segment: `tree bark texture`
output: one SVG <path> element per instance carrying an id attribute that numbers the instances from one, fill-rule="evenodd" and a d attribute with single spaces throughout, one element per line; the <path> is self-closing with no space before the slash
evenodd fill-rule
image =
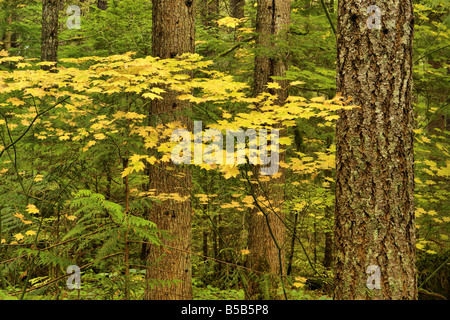
<path id="1" fill-rule="evenodd" d="M 59 8 L 59 0 L 42 0 L 42 21 L 41 44 L 41 61 L 50 61 L 57 62 L 58 42 L 58 30 L 59 24 L 58 20 Z M 47 66 L 42 66 L 42 69 L 47 70 L 51 68 Z"/>
<path id="2" fill-rule="evenodd" d="M 375 2 L 381 12 L 380 29 L 367 27 L 369 16 L 366 9 L 375 3 L 368 0 L 359 1 L 341 0 L 338 7 L 337 42 L 337 90 L 345 99 L 352 98 L 350 104 L 359 105 L 356 109 L 341 111 L 337 126 L 336 187 L 336 201 L 334 235 L 335 239 L 335 276 L 334 299 L 417 299 L 417 290 L 415 259 L 414 175 L 413 130 L 414 122 L 411 96 L 412 78 L 413 5 L 411 0 L 388 0 Z M 380 270 L 380 289 L 369 289 L 367 268 L 372 265 L 378 266 Z"/>
<path id="3" fill-rule="evenodd" d="M 187 168 L 178 167 L 171 163 L 159 165 L 159 169 L 152 165 L 149 169 L 149 189 L 154 190 L 156 195 L 163 193 L 178 193 L 180 197 L 186 197 L 185 201 L 165 200 L 160 204 L 154 203 L 150 213 L 149 219 L 157 224 L 157 228 L 166 231 L 171 237 L 163 239 L 163 247 L 150 245 L 147 260 L 151 265 L 147 273 L 147 280 L 155 279 L 168 280 L 180 280 L 182 281 L 170 287 L 157 287 L 153 290 L 148 286 L 144 297 L 149 300 L 192 300 L 191 269 L 191 210 L 189 192 L 192 188 L 191 173 Z M 195 7 L 193 1 L 177 0 L 153 0 L 153 32 L 152 51 L 153 55 L 162 58 L 174 58 L 184 53 L 194 53 L 195 43 Z M 176 99 L 176 94 L 169 92 L 164 95 L 162 100 L 155 100 L 151 105 L 151 115 L 158 117 L 157 123 L 161 123 L 164 119 L 158 116 L 163 115 L 170 121 L 177 119 L 190 129 L 192 125 L 186 117 L 177 116 L 173 112 L 180 111 L 190 106 L 186 103 Z"/>

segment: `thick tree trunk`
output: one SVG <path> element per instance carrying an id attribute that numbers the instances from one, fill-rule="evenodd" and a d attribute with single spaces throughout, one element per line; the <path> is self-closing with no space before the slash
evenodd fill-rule
<path id="1" fill-rule="evenodd" d="M 376 3 L 382 11 L 380 29 L 370 28 L 366 24 L 369 17 L 366 9 L 374 3 L 368 0 L 360 2 L 341 0 L 338 7 L 337 68 L 337 89 L 345 99 L 352 97 L 351 104 L 361 105 L 361 108 L 341 111 L 337 127 L 336 185 L 335 238 L 335 299 L 417 299 L 415 256 L 415 226 L 413 194 L 414 190 L 413 109 L 411 101 L 412 71 L 413 11 L 412 0 L 389 0 Z M 380 290 L 367 283 L 369 276 L 366 272 L 369 266 L 378 266 L 380 270 Z"/>
<path id="2" fill-rule="evenodd" d="M 181 282 L 169 287 L 158 287 L 153 290 L 148 287 L 144 298 L 154 300 L 179 300 L 192 299 L 191 270 L 191 214 L 190 199 L 182 202 L 172 201 L 164 201 L 160 204 L 153 203 L 149 219 L 157 224 L 158 228 L 167 231 L 173 238 L 162 240 L 166 248 L 150 246 L 148 260 L 151 265 L 147 273 L 147 280 L 155 279 L 168 280 L 181 280 Z M 152 51 L 153 55 L 162 58 L 173 58 L 181 54 L 194 52 L 195 38 L 195 7 L 193 1 L 177 0 L 153 0 L 153 32 Z M 192 186 L 191 181 L 191 172 L 185 168 L 180 168 L 170 163 L 165 165 L 160 165 L 161 169 L 157 169 L 153 165 L 149 169 L 149 189 L 156 189 L 156 195 L 162 193 L 177 193 L 182 197 L 188 196 Z M 174 94 L 170 92 L 164 95 L 163 100 L 155 100 L 151 106 L 151 115 L 158 115 L 163 114 L 170 120 L 175 120 L 176 116 L 173 112 L 180 111 L 189 105 L 176 99 Z M 190 129 L 191 123 L 184 117 L 177 117 Z M 163 120 L 158 118 L 159 123 Z"/>
<path id="3" fill-rule="evenodd" d="M 41 45 L 41 61 L 50 61 L 57 62 L 58 42 L 58 30 L 59 22 L 58 24 L 59 2 L 61 0 L 42 0 L 42 22 Z M 42 66 L 42 70 L 47 70 L 51 67 Z"/>
<path id="4" fill-rule="evenodd" d="M 245 0 L 230 0 L 230 4 L 231 16 L 235 18 L 241 19 L 245 17 L 245 9 L 244 11 L 245 4 Z"/>
<path id="5" fill-rule="evenodd" d="M 270 197 L 271 203 L 277 214 L 266 208 L 265 215 L 261 215 L 260 209 L 256 207 L 250 212 L 249 221 L 248 248 L 250 252 L 247 262 L 248 267 L 261 272 L 275 274 L 285 273 L 285 254 L 284 245 L 285 237 L 284 214 L 281 209 L 281 204 L 284 199 L 284 178 L 282 171 L 281 176 L 270 180 L 270 182 L 261 182 L 262 187 Z M 290 1 L 282 0 L 262 0 L 258 2 L 256 33 L 258 33 L 257 44 L 267 50 L 274 46 L 270 36 L 279 35 L 287 29 L 290 22 Z M 255 58 L 254 85 L 254 96 L 267 91 L 266 85 L 272 81 L 271 76 L 284 76 L 287 69 L 287 63 L 280 57 L 269 57 L 261 55 Z M 248 298 L 253 299 L 270 298 L 263 295 L 260 283 L 253 281 L 249 281 Z M 278 95 L 277 103 L 282 104 L 287 97 L 287 90 L 274 90 L 270 93 Z M 260 166 L 253 166 L 253 179 L 259 179 L 260 171 Z M 254 190 L 256 196 L 264 196 L 264 192 L 257 186 Z M 272 286 L 271 298 L 276 298 L 276 287 Z M 284 151 L 279 154 L 279 161 L 283 163 L 285 156 Z M 287 86 L 283 81 L 279 81 L 282 88 Z M 272 277 L 272 282 L 280 279 Z"/>

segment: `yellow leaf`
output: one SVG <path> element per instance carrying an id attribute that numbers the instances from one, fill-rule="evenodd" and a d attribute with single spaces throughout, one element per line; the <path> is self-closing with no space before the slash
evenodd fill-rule
<path id="1" fill-rule="evenodd" d="M 239 173 L 239 169 L 235 166 L 227 165 L 226 164 L 222 170 L 222 171 L 224 174 L 224 178 L 227 179 L 231 178 L 232 177 L 236 177 Z"/>
<path id="2" fill-rule="evenodd" d="M 127 167 L 127 169 L 126 167 L 122 173 L 122 178 L 123 178 L 127 176 L 132 173 L 133 169 L 133 167 Z"/>
<path id="3" fill-rule="evenodd" d="M 33 66 L 29 63 L 17 63 L 16 66 L 18 68 L 32 67 Z"/>
<path id="4" fill-rule="evenodd" d="M 153 93 L 147 92 L 149 93 L 144 93 L 142 96 L 142 97 L 152 99 L 150 100 L 158 99 L 162 99 L 162 97 Z"/>
<path id="5" fill-rule="evenodd" d="M 60 135 L 59 140 L 63 141 L 71 139 L 70 138 L 70 136 L 66 135 L 62 135 L 64 136 L 61 136 Z"/>
<path id="6" fill-rule="evenodd" d="M 26 103 L 21 100 L 17 98 L 13 97 L 14 98 L 10 98 L 5 101 L 8 102 L 12 104 L 14 106 L 20 106 L 25 104 Z"/>
<path id="7" fill-rule="evenodd" d="M 287 137 L 283 137 L 279 138 L 279 144 L 284 145 L 291 145 L 292 141 L 291 138 Z"/>
<path id="8" fill-rule="evenodd" d="M 37 231 L 31 230 L 30 230 L 26 232 L 26 235 L 31 236 L 38 234 L 35 232 Z"/>
<path id="9" fill-rule="evenodd" d="M 242 198 L 242 202 L 243 202 L 247 204 L 249 204 L 249 205 L 254 203 L 254 199 L 253 196 L 249 195 L 247 196 L 243 199 Z"/>
<path id="10" fill-rule="evenodd" d="M 73 215 L 66 215 L 66 218 L 71 221 L 74 221 L 77 217 Z"/>
<path id="11" fill-rule="evenodd" d="M 251 252 L 247 249 L 243 249 L 239 251 L 242 253 L 240 254 L 245 255 L 247 255 Z"/>
<path id="12" fill-rule="evenodd" d="M 94 137 L 96 140 L 102 140 L 106 138 L 106 136 L 102 133 L 97 133 L 99 134 L 95 134 Z"/>
<path id="13" fill-rule="evenodd" d="M 34 181 L 37 182 L 44 180 L 43 179 L 43 175 L 38 174 L 38 175 L 35 176 Z"/>
<path id="14" fill-rule="evenodd" d="M 23 214 L 17 213 L 15 213 L 14 216 L 22 220 L 24 218 Z"/>
<path id="15" fill-rule="evenodd" d="M 55 65 L 56 63 L 57 62 L 49 61 L 43 61 L 38 63 L 35 65 L 42 66 L 48 66 L 50 67 Z"/>
<path id="16" fill-rule="evenodd" d="M 24 236 L 20 233 L 17 234 L 13 236 L 19 241 L 24 239 Z"/>
<path id="17" fill-rule="evenodd" d="M 1 239 L 1 244 L 5 243 L 7 241 L 5 239 Z"/>
<path id="18" fill-rule="evenodd" d="M 281 89 L 280 85 L 278 85 L 280 84 L 276 82 L 272 82 L 268 84 L 267 87 L 269 89 Z"/>
<path id="19" fill-rule="evenodd" d="M 232 115 L 231 114 L 227 112 L 223 112 L 222 117 L 226 119 L 232 118 L 231 117 Z"/>
<path id="20" fill-rule="evenodd" d="M 29 204 L 27 207 L 26 211 L 31 214 L 35 214 L 39 213 L 39 211 L 35 205 L 33 204 Z"/>
<path id="21" fill-rule="evenodd" d="M 325 101 L 325 97 L 317 97 L 310 99 L 312 102 L 321 102 Z"/>

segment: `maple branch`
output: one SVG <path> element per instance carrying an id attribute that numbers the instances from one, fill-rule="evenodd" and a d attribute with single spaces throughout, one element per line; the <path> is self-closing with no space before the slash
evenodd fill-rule
<path id="1" fill-rule="evenodd" d="M 35 287 L 30 288 L 26 290 L 26 293 L 28 293 L 46 286 L 50 285 L 71 275 L 72 274 L 68 273 L 60 276 L 46 283 L 39 285 Z M 123 254 L 123 252 L 118 252 L 106 256 L 99 259 L 100 260 L 108 259 L 108 258 L 121 254 Z M 84 269 L 94 264 L 96 262 L 91 262 L 87 264 L 80 267 L 80 269 Z"/>
<path id="2" fill-rule="evenodd" d="M 247 38 L 236 44 L 234 46 L 227 50 L 223 52 L 216 56 L 216 58 L 220 58 L 232 52 L 236 49 L 242 46 L 243 43 L 249 42 L 255 39 L 256 37 L 257 36 L 253 36 L 248 38 Z"/>
<path id="3" fill-rule="evenodd" d="M 307 259 L 309 264 L 313 270 L 316 274 L 321 275 L 314 266 L 300 238 L 296 235 L 293 232 L 291 228 L 278 214 L 273 208 L 270 208 L 266 206 L 267 208 L 273 212 L 276 216 L 284 225 L 287 229 L 288 231 L 292 232 L 295 237 L 299 243 Z M 260 204 L 257 200 L 253 191 L 252 189 L 252 196 L 254 199 L 255 203 L 264 215 L 266 215 L 266 214 Z M 247 174 L 244 174 L 244 172 L 241 168 L 241 174 L 246 177 L 247 182 L 248 182 L 253 190 L 253 186 Z M 258 184 L 264 193 L 265 193 L 265 191 L 261 184 L 259 179 L 257 179 Z M 266 199 L 268 199 L 267 193 L 266 195 Z M 270 205 L 270 200 L 268 200 L 268 201 Z M 248 167 L 248 162 L 246 164 Z"/>
<path id="4" fill-rule="evenodd" d="M 53 109 L 57 106 L 65 101 L 71 97 L 69 96 L 67 96 L 67 97 L 56 103 L 56 104 L 49 108 L 39 113 L 35 116 L 26 130 L 13 142 L 4 148 L 0 153 L 0 158 L 2 157 L 3 153 L 20 141 L 28 132 L 31 128 L 36 120 L 41 116 L 49 111 Z"/>

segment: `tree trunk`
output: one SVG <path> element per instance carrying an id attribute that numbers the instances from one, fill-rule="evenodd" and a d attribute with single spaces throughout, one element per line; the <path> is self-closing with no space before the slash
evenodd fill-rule
<path id="1" fill-rule="evenodd" d="M 106 0 L 98 0 L 97 3 L 97 7 L 102 10 L 106 10 L 108 7 L 108 1 Z"/>
<path id="2" fill-rule="evenodd" d="M 374 3 L 368 0 L 360 2 L 341 0 L 338 7 L 337 68 L 337 89 L 344 99 L 352 98 L 351 104 L 360 105 L 362 108 L 341 111 L 336 133 L 337 141 L 336 172 L 335 251 L 335 299 L 417 299 L 415 257 L 414 179 L 413 126 L 413 109 L 411 101 L 412 71 L 413 11 L 412 0 L 389 0 L 376 3 L 382 11 L 380 29 L 367 27 L 367 21 L 372 22 L 366 9 Z M 366 272 L 369 266 L 378 266 L 380 271 L 379 289 Z"/>
<path id="3" fill-rule="evenodd" d="M 281 204 L 284 199 L 284 177 L 282 171 L 281 176 L 270 180 L 270 182 L 261 182 L 261 186 L 269 196 L 273 206 L 276 210 L 276 214 L 266 208 L 265 213 L 267 217 L 261 213 L 257 207 L 251 210 L 249 218 L 248 246 L 250 253 L 247 260 L 247 264 L 250 268 L 264 273 L 279 274 L 284 274 L 285 264 L 285 254 L 284 245 L 285 237 L 284 214 L 281 209 Z M 256 29 L 258 35 L 257 44 L 267 50 L 275 45 L 271 39 L 272 35 L 279 35 L 288 28 L 290 21 L 290 1 L 282 0 L 260 0 L 258 3 Z M 254 86 L 254 96 L 267 91 L 266 85 L 271 81 L 271 76 L 284 76 L 287 69 L 287 63 L 280 57 L 269 57 L 265 55 L 255 57 Z M 272 286 L 270 297 L 264 296 L 262 287 L 257 281 L 251 280 L 247 292 L 249 299 L 276 298 L 276 287 Z M 278 95 L 277 103 L 282 105 L 287 97 L 287 90 L 271 90 L 270 93 Z M 260 166 L 253 166 L 253 179 L 259 179 L 260 171 Z M 264 196 L 264 192 L 255 183 L 255 197 Z M 279 161 L 283 163 L 285 156 L 284 152 L 280 152 Z M 278 81 L 282 87 L 286 87 L 285 81 Z M 272 282 L 280 279 L 272 277 Z"/>
<path id="4" fill-rule="evenodd" d="M 162 240 L 166 247 L 149 246 L 148 262 L 153 265 L 147 271 L 147 282 L 152 279 L 169 280 L 181 279 L 181 282 L 168 287 L 157 287 L 152 290 L 148 285 L 145 296 L 147 300 L 188 300 L 192 299 L 191 270 L 191 214 L 190 199 L 182 202 L 170 201 L 164 201 L 160 204 L 153 203 L 149 219 L 156 223 L 157 227 L 169 233 L 174 238 Z M 153 30 L 152 51 L 153 55 L 162 58 L 173 58 L 184 53 L 194 53 L 195 43 L 195 6 L 193 1 L 177 0 L 153 0 Z M 153 166 L 149 167 L 149 188 L 156 190 L 156 195 L 162 193 L 177 193 L 182 197 L 188 196 L 192 187 L 190 171 L 186 168 L 181 168 L 170 163 L 163 165 L 159 165 L 160 170 Z M 185 102 L 176 99 L 175 94 L 169 92 L 163 96 L 164 100 L 154 100 L 151 106 L 151 115 L 163 114 L 171 120 L 175 120 L 174 111 L 179 111 L 189 106 Z M 177 117 L 189 130 L 192 126 L 188 119 L 184 117 Z M 159 123 L 163 120 L 159 119 Z"/>
<path id="5" fill-rule="evenodd" d="M 12 47 L 12 37 L 13 33 L 11 30 L 12 26 L 13 16 L 11 12 L 6 19 L 7 30 L 6 30 L 2 40 L 3 44 L 3 49 L 7 51 Z"/>
<path id="6" fill-rule="evenodd" d="M 206 27 L 212 27 L 218 24 L 215 24 L 215 21 L 218 20 L 220 11 L 219 2 L 219 0 L 201 0 L 200 12 L 202 24 Z"/>
<path id="7" fill-rule="evenodd" d="M 236 18 L 241 19 L 245 17 L 245 12 L 244 8 L 245 4 L 245 0 L 230 0 L 230 4 L 231 16 L 232 17 Z"/>
<path id="8" fill-rule="evenodd" d="M 58 26 L 59 0 L 42 0 L 42 22 L 41 45 L 41 61 L 50 61 L 57 62 L 58 42 Z M 42 66 L 43 71 L 52 68 L 47 66 Z"/>

